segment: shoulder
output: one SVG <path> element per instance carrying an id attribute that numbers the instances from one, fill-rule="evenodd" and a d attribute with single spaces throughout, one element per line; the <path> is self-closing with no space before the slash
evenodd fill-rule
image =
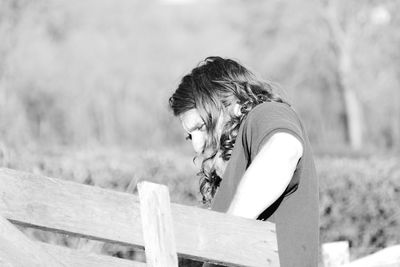
<path id="1" fill-rule="evenodd" d="M 248 114 L 244 122 L 246 127 L 258 127 L 262 125 L 269 125 L 272 127 L 281 125 L 280 126 L 289 124 L 291 125 L 295 125 L 299 128 L 302 128 L 302 124 L 300 119 L 298 115 L 295 111 L 290 105 L 286 103 L 272 102 L 265 102 L 254 107 Z"/>
<path id="2" fill-rule="evenodd" d="M 290 105 L 286 103 L 274 102 L 265 102 L 258 105 L 251 110 L 248 115 L 248 119 L 256 119 L 260 117 L 266 117 L 269 115 L 287 115 L 296 116 L 296 113 Z"/>
<path id="3" fill-rule="evenodd" d="M 281 133 L 286 133 L 277 135 L 271 140 L 278 145 L 286 142 L 291 145 L 296 144 L 295 147 L 302 147 L 295 143 L 299 140 L 301 145 L 303 144 L 304 136 L 302 124 L 297 114 L 290 105 L 285 103 L 271 102 L 265 102 L 254 107 L 249 113 L 243 123 L 243 130 L 242 141 L 245 148 L 247 148 L 249 153 L 254 156 L 259 150 L 274 134 Z"/>

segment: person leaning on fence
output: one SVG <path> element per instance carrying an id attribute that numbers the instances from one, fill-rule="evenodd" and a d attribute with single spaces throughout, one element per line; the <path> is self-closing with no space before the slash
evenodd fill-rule
<path id="1" fill-rule="evenodd" d="M 178 87 L 169 100 L 169 104 L 175 116 L 179 117 L 183 127 L 196 153 L 196 158 L 201 161 L 200 178 L 200 191 L 203 197 L 203 202 L 211 206 L 213 210 L 247 218 L 270 221 L 276 224 L 279 258 L 281 267 L 317 266 L 319 250 L 318 197 L 318 182 L 309 141 L 301 120 L 290 104 L 277 94 L 272 84 L 259 79 L 247 69 L 236 61 L 219 57 L 208 57 L 183 78 Z M 203 266 L 214 266 L 209 263 Z"/>

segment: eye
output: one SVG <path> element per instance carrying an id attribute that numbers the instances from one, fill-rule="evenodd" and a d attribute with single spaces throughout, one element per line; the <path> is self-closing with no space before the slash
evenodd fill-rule
<path id="1" fill-rule="evenodd" d="M 192 135 L 190 134 L 188 134 L 185 139 L 188 140 L 192 140 Z"/>
<path id="2" fill-rule="evenodd" d="M 204 122 L 198 129 L 203 131 L 204 129 L 205 131 L 205 126 L 206 126 Z"/>

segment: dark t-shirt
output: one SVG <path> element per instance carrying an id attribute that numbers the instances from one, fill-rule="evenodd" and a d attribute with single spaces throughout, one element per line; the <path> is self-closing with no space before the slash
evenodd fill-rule
<path id="1" fill-rule="evenodd" d="M 274 222 L 276 226 L 280 263 L 281 267 L 313 267 L 318 265 L 319 235 L 318 190 L 318 182 L 314 165 L 312 153 L 308 138 L 302 123 L 297 114 L 289 105 L 275 102 L 265 102 L 255 107 L 248 115 L 240 127 L 233 151 L 219 188 L 213 200 L 212 205 L 212 210 L 223 212 L 227 211 L 242 177 L 262 146 L 275 132 L 287 132 L 296 137 L 303 144 L 303 154 L 297 165 L 295 172 L 287 188 L 281 197 L 258 217 L 259 220 L 266 220 Z M 265 177 L 265 179 L 273 179 L 273 177 Z"/>

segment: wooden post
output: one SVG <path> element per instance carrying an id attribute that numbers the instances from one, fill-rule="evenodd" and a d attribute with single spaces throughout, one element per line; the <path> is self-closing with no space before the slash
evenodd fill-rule
<path id="1" fill-rule="evenodd" d="M 322 246 L 323 261 L 324 267 L 338 267 L 343 265 L 349 263 L 349 245 L 348 241 L 341 241 L 339 242 L 326 243 L 324 244 Z"/>
<path id="2" fill-rule="evenodd" d="M 65 266 L 44 250 L 37 244 L 32 241 L 27 237 L 6 219 L 0 216 L 0 262 L 1 266 L 5 266 L 22 267 L 26 266 L 39 267 L 56 267 Z"/>
<path id="3" fill-rule="evenodd" d="M 165 186 L 147 182 L 142 182 L 138 184 L 138 188 L 140 200 L 140 204 L 142 227 L 145 246 L 146 260 L 147 266 L 152 267 L 178 267 L 178 261 L 175 244 L 172 220 L 168 187 Z"/>

